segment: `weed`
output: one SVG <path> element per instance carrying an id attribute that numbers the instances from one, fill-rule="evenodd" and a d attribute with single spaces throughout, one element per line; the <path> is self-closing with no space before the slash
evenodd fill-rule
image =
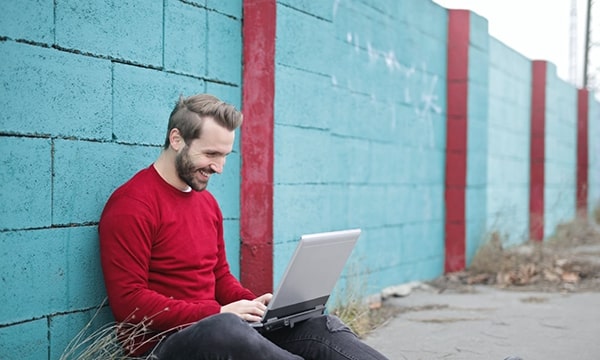
<path id="1" fill-rule="evenodd" d="M 336 301 L 330 313 L 337 316 L 359 337 L 363 337 L 378 327 L 382 325 L 396 314 L 399 308 L 382 306 L 381 302 L 371 303 L 365 298 L 367 281 L 364 275 L 369 273 L 363 269 L 361 270 L 351 265 L 349 273 L 346 278 L 345 286 L 342 291 L 339 288 L 335 297 Z"/>
<path id="2" fill-rule="evenodd" d="M 134 324 L 127 321 L 134 318 L 133 314 L 123 322 L 119 323 L 114 322 L 106 324 L 95 330 L 92 330 L 92 324 L 108 300 L 105 299 L 88 322 L 70 342 L 58 360 L 149 360 L 155 358 L 151 355 L 136 358 L 127 355 L 125 349 L 134 352 L 151 342 L 155 342 L 162 339 L 169 333 L 184 326 L 179 327 L 158 333 L 150 331 L 149 327 L 152 323 L 153 317 L 169 309 L 165 309 L 151 317 L 145 317 L 140 323 Z"/>

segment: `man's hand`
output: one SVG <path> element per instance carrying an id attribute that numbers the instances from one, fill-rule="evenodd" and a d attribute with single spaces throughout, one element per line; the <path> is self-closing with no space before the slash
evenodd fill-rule
<path id="1" fill-rule="evenodd" d="M 271 299 L 273 294 L 266 293 L 253 300 L 240 300 L 226 305 L 221 307 L 221 313 L 229 312 L 237 315 L 244 320 L 249 322 L 253 322 L 260 321 L 266 309 L 266 306 Z"/>
<path id="2" fill-rule="evenodd" d="M 262 295 L 253 300 L 256 301 L 258 301 L 265 305 L 269 305 L 268 304 L 271 300 L 273 296 L 271 293 L 266 293 Z"/>

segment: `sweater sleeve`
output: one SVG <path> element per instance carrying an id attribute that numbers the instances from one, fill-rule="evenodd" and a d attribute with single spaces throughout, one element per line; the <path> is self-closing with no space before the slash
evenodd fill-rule
<path id="1" fill-rule="evenodd" d="M 149 214 L 150 210 L 143 204 L 126 197 L 122 197 L 117 200 L 109 200 L 99 223 L 99 231 L 101 260 L 104 278 L 110 306 L 117 321 L 136 324 L 142 322 L 156 331 L 165 331 L 187 325 L 220 311 L 220 304 L 214 300 L 203 300 L 191 302 L 172 298 L 159 293 L 149 288 L 149 267 L 152 245 L 152 237 L 157 225 L 152 223 L 153 216 Z"/>

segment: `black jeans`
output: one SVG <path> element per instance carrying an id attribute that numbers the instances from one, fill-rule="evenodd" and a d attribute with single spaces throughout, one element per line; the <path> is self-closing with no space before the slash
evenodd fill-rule
<path id="1" fill-rule="evenodd" d="M 228 313 L 223 313 L 206 318 L 168 337 L 156 347 L 151 358 L 163 360 L 276 360 L 326 359 L 331 360 L 382 360 L 387 358 L 364 343 L 345 325 L 335 316 L 325 315 L 304 321 L 291 328 L 284 328 L 267 333 L 261 334 L 236 315 Z"/>

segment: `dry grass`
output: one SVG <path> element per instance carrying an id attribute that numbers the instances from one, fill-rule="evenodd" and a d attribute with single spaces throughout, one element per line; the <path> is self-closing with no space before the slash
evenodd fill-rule
<path id="1" fill-rule="evenodd" d="M 600 225 L 600 201 L 598 201 L 598 202 L 595 206 L 593 212 L 593 220 L 594 220 L 596 224 Z"/>
<path id="2" fill-rule="evenodd" d="M 402 309 L 395 307 L 381 306 L 371 307 L 364 301 L 354 300 L 344 305 L 338 305 L 331 313 L 337 316 L 358 336 L 362 338 L 364 337 L 377 328 L 383 325 L 397 314 Z"/>
<path id="3" fill-rule="evenodd" d="M 392 307 L 382 306 L 381 300 L 374 302 L 369 302 L 365 296 L 367 280 L 366 276 L 367 270 L 355 264 L 350 264 L 345 288 L 336 295 L 336 302 L 331 310 L 331 314 L 338 316 L 352 331 L 360 337 L 364 337 L 372 331 L 386 323 L 390 319 L 394 317 L 399 311 L 399 307 Z"/>
<path id="4" fill-rule="evenodd" d="M 127 321 L 120 323 L 108 323 L 95 330 L 92 329 L 94 321 L 105 304 L 107 300 L 105 299 L 101 305 L 97 308 L 96 312 L 92 318 L 70 342 L 58 360 L 149 360 L 155 358 L 151 355 L 144 357 L 133 357 L 129 356 L 125 353 L 124 348 L 133 352 L 150 342 L 154 342 L 162 338 L 174 329 L 158 333 L 150 331 L 149 327 L 152 323 L 152 318 L 158 314 L 151 317 L 147 317 L 137 324 L 132 324 Z"/>
<path id="5" fill-rule="evenodd" d="M 482 245 L 474 257 L 469 268 L 462 272 L 448 274 L 431 282 L 437 288 L 462 290 L 463 285 L 485 284 L 514 289 L 546 291 L 555 291 L 600 290 L 600 263 L 596 260 L 600 255 L 600 234 L 598 224 L 580 218 L 559 225 L 552 236 L 541 242 L 530 241 L 520 245 L 506 248 L 498 232 L 489 234 L 488 241 Z M 588 252 L 581 252 L 583 248 Z"/>

